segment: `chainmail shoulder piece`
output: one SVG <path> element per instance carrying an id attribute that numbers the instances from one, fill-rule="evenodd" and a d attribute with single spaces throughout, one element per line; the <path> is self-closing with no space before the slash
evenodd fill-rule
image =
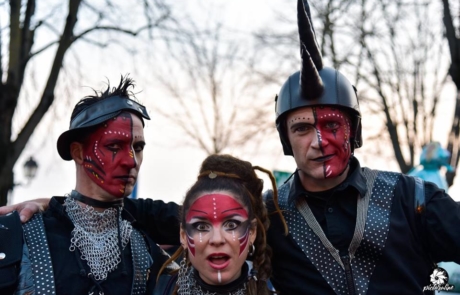
<path id="1" fill-rule="evenodd" d="M 226 291 L 222 292 L 211 292 L 202 288 L 197 282 L 194 276 L 194 267 L 184 268 L 182 266 L 179 272 L 177 283 L 178 287 L 178 295 L 243 295 L 247 294 L 246 283 L 242 284 L 241 288 L 238 289 L 231 292 Z"/>
<path id="2" fill-rule="evenodd" d="M 86 260 L 91 272 L 96 280 L 101 281 L 106 279 L 109 272 L 113 271 L 121 261 L 121 250 L 118 243 L 119 233 L 123 250 L 129 242 L 132 231 L 132 225 L 127 221 L 121 219 L 121 209 L 113 208 L 106 209 L 102 212 L 96 212 L 92 206 L 81 206 L 72 198 L 65 199 L 65 209 L 74 226 L 72 233 L 71 244 L 69 250 L 74 252 L 76 248 L 80 251 L 82 260 Z"/>

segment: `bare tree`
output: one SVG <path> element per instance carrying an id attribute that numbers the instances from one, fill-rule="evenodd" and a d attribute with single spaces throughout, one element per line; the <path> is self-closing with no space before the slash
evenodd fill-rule
<path id="1" fill-rule="evenodd" d="M 439 104 L 441 91 L 446 83 L 447 71 L 447 61 L 445 57 L 445 46 L 443 41 L 442 26 L 436 13 L 440 6 L 430 1 L 392 0 L 362 0 L 358 1 L 344 0 L 323 0 L 321 1 L 309 1 L 317 36 L 326 65 L 334 67 L 344 72 L 353 84 L 357 86 L 360 98 L 366 141 L 374 141 L 374 146 L 379 146 L 375 141 L 391 142 L 395 158 L 402 172 L 406 174 L 416 163 L 414 157 L 424 144 L 432 140 L 437 108 Z M 276 44 L 281 40 L 294 40 L 295 29 L 295 12 L 291 12 L 292 17 L 280 17 L 280 19 L 289 19 L 292 29 L 288 31 L 263 33 L 256 36 L 264 48 L 276 48 L 289 46 L 298 49 L 297 41 L 293 44 Z"/>
<path id="2" fill-rule="evenodd" d="M 455 23 L 451 13 L 450 4 L 448 0 L 442 0 L 443 8 L 443 21 L 445 28 L 445 36 L 448 42 L 450 54 L 451 62 L 449 70 L 449 74 L 457 89 L 455 106 L 454 111 L 454 117 L 450 133 L 448 139 L 448 144 L 447 149 L 451 154 L 450 164 L 454 167 L 458 167 L 460 156 L 460 41 L 459 34 L 460 28 L 459 19 L 460 15 L 458 15 Z M 456 173 L 456 171 L 446 173 L 446 178 L 449 186 L 452 186 Z"/>
<path id="3" fill-rule="evenodd" d="M 161 0 L 141 0 L 128 2 L 107 0 L 98 2 L 79 0 L 68 0 L 67 3 L 29 0 L 27 1 L 11 0 L 0 2 L 0 7 L 9 17 L 8 26 L 0 28 L 0 50 L 7 48 L 7 52 L 0 52 L 0 194 L 0 205 L 6 204 L 8 192 L 14 187 L 13 167 L 38 124 L 53 103 L 55 90 L 61 72 L 65 65 L 65 55 L 77 41 L 102 47 L 115 43 L 124 44 L 118 40 L 124 36 L 138 36 L 143 32 L 148 33 L 148 38 L 155 38 L 155 33 L 160 30 L 164 30 L 172 16 L 169 6 Z M 45 52 L 53 52 L 52 64 L 44 87 L 41 92 L 36 94 L 37 105 L 18 132 L 14 135 L 12 122 L 26 82 L 30 77 L 27 73 L 28 66 L 32 60 L 40 59 Z"/>
<path id="4" fill-rule="evenodd" d="M 432 140 L 433 132 L 433 125 L 440 94 L 446 80 L 446 61 L 443 57 L 444 47 L 442 36 L 442 28 L 437 20 L 431 16 L 435 7 L 428 2 L 418 1 L 379 1 L 361 0 L 360 21 L 356 23 L 358 33 L 354 36 L 360 44 L 359 53 L 351 62 L 355 65 L 356 81 L 358 87 L 369 89 L 370 100 L 377 104 L 377 115 L 381 117 L 385 123 L 382 132 L 386 131 L 392 144 L 395 158 L 402 172 L 407 173 L 416 163 L 415 157 L 417 150 Z"/>
<path id="5" fill-rule="evenodd" d="M 168 61 L 156 62 L 151 68 L 157 73 L 155 78 L 167 91 L 167 97 L 157 101 L 155 111 L 165 118 L 185 134 L 182 138 L 186 144 L 191 144 L 209 155 L 223 152 L 231 149 L 245 147 L 249 141 L 252 147 L 262 140 L 263 136 L 275 130 L 269 117 L 272 113 L 272 102 L 275 94 L 268 95 L 261 90 L 260 78 L 252 70 L 257 54 L 238 37 L 218 23 L 213 23 L 203 31 L 190 24 L 188 35 L 184 35 L 182 40 L 169 44 L 168 51 L 172 58 Z M 162 64 L 165 68 L 162 72 L 160 68 Z"/>

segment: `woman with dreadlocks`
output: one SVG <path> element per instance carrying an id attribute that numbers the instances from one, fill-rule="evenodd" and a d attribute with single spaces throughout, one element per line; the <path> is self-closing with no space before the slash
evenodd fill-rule
<path id="1" fill-rule="evenodd" d="M 202 165 L 196 182 L 187 192 L 181 211 L 181 222 L 180 237 L 182 245 L 163 266 L 163 271 L 168 264 L 182 256 L 180 267 L 166 284 L 159 284 L 155 294 L 176 294 L 181 295 L 192 294 L 196 295 L 205 294 L 264 295 L 272 293 L 266 285 L 271 273 L 270 264 L 271 249 L 266 243 L 266 233 L 269 223 L 267 212 L 262 199 L 263 181 L 256 176 L 255 169 L 269 174 L 276 195 L 276 187 L 273 175 L 269 171 L 228 155 L 212 155 L 205 159 Z M 252 261 L 251 268 L 245 260 Z M 175 286 L 171 281 L 176 281 Z"/>

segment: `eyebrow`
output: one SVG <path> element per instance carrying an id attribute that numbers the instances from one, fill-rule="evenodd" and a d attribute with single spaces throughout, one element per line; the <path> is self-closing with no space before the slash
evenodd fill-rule
<path id="1" fill-rule="evenodd" d="M 225 212 L 236 210 L 234 211 L 239 210 L 243 209 L 244 211 L 244 208 L 242 207 L 235 207 L 237 208 L 228 209 L 221 212 L 222 213 L 227 213 Z"/>
<path id="2" fill-rule="evenodd" d="M 195 209 L 190 209 L 190 211 L 192 211 L 202 213 L 206 215 L 208 214 L 204 211 L 199 210 Z"/>
<path id="3" fill-rule="evenodd" d="M 289 129 L 298 128 L 296 127 L 302 126 L 309 125 L 314 127 L 314 124 L 306 122 L 298 122 L 296 123 L 295 123 L 289 127 Z"/>

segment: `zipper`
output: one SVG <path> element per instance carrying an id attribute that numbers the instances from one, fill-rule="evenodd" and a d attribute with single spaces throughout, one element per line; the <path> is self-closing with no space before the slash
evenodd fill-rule
<path id="1" fill-rule="evenodd" d="M 349 255 L 345 255 L 341 257 L 342 262 L 344 266 L 345 273 L 347 284 L 348 290 L 348 294 L 350 295 L 354 295 L 358 294 L 356 292 L 353 275 L 351 267 L 351 261 Z"/>

